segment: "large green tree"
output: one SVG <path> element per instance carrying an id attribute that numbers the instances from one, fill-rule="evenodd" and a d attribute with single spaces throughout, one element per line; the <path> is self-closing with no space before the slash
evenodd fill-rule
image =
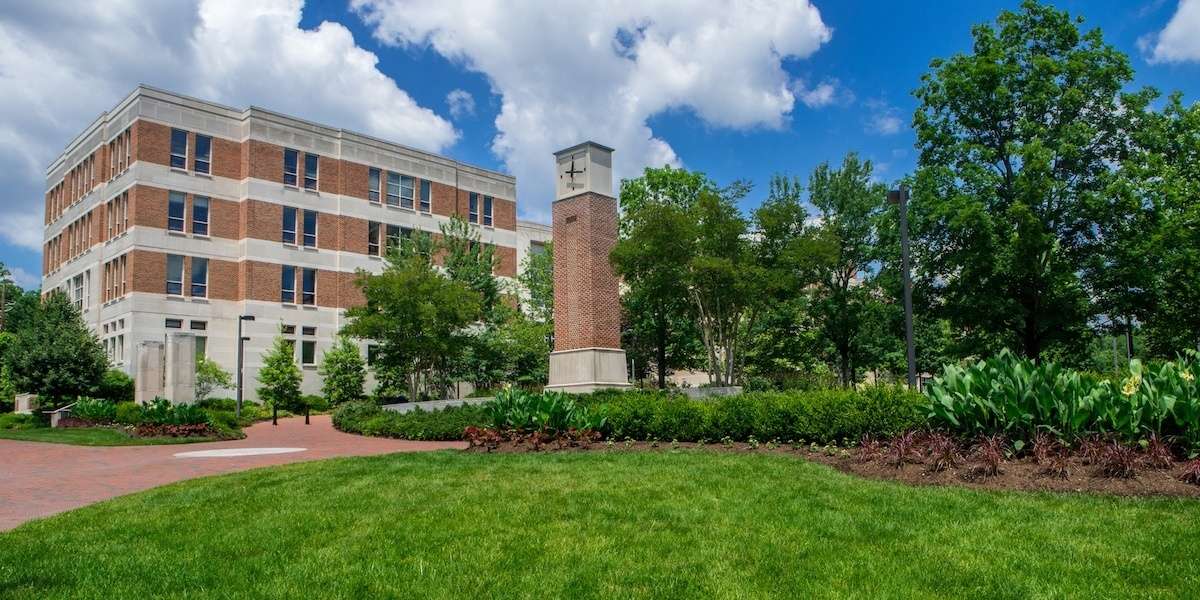
<path id="1" fill-rule="evenodd" d="M 374 366 L 377 372 L 385 372 L 389 378 L 406 381 L 411 398 L 417 397 L 422 384 L 441 395 L 445 393 L 455 370 L 461 365 L 464 349 L 470 341 L 471 327 L 483 317 L 481 295 L 467 283 L 444 275 L 433 265 L 430 252 L 407 249 L 406 244 L 385 256 L 385 267 L 381 274 L 360 273 L 357 282 L 365 297 L 365 304 L 349 309 L 342 333 L 356 338 L 372 340 L 378 344 Z"/>
<path id="2" fill-rule="evenodd" d="M 23 314 L 20 320 L 13 319 L 15 340 L 8 352 L 8 361 L 14 382 L 19 390 L 39 394 L 43 403 L 54 404 L 73 400 L 76 396 L 92 394 L 100 383 L 108 364 L 108 360 L 100 342 L 84 323 L 79 311 L 65 295 L 58 291 L 50 293 L 44 300 L 22 310 L 33 314 Z"/>
<path id="3" fill-rule="evenodd" d="M 1026 0 L 1019 11 L 1003 11 L 994 23 L 974 27 L 972 51 L 933 61 L 915 94 L 921 104 L 913 117 L 920 153 L 912 219 L 918 247 L 916 265 L 937 294 L 943 313 L 960 333 L 961 351 L 981 353 L 1012 345 L 1027 357 L 1038 358 L 1049 349 L 1080 348 L 1092 310 L 1081 276 L 1086 256 L 1096 245 L 1097 220 L 1092 206 L 1105 189 L 1111 167 L 1125 149 L 1127 108 L 1139 106 L 1139 96 L 1122 93 L 1133 77 L 1127 57 L 1103 41 L 1099 30 L 1080 32 L 1078 20 L 1052 7 Z"/>

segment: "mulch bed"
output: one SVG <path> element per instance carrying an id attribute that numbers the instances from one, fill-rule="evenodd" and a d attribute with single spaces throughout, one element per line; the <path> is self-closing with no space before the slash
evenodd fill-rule
<path id="1" fill-rule="evenodd" d="M 1047 473 L 1047 467 L 1036 463 L 1031 456 L 1004 460 L 997 475 L 982 475 L 980 463 L 969 458 L 942 471 L 933 471 L 932 460 L 925 456 L 911 456 L 897 469 L 887 455 L 864 457 L 861 448 L 845 448 L 779 445 L 736 443 L 729 444 L 711 443 L 632 442 L 546 443 L 536 450 L 527 442 L 500 441 L 493 449 L 481 445 L 472 446 L 467 452 L 527 453 L 532 452 L 601 452 L 699 450 L 720 452 L 787 455 L 831 466 L 840 471 L 870 479 L 902 482 L 913 485 L 953 486 L 977 489 L 1047 492 L 1080 492 L 1130 496 L 1172 496 L 1200 498 L 1200 486 L 1178 480 L 1184 469 L 1184 461 L 1175 461 L 1170 468 L 1139 467 L 1132 479 L 1117 478 L 1104 475 L 1100 467 L 1075 456 L 1066 461 L 1067 476 L 1063 478 Z"/>
<path id="2" fill-rule="evenodd" d="M 175 437 L 218 437 L 220 433 L 206 423 L 185 425 L 161 424 L 146 423 L 135 425 L 124 425 L 113 423 L 91 421 L 75 417 L 63 417 L 59 422 L 59 428 L 105 428 L 118 430 L 133 437 L 146 438 Z"/>

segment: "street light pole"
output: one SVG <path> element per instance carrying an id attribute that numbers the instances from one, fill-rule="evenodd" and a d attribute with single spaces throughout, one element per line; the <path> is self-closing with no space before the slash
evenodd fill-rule
<path id="1" fill-rule="evenodd" d="M 243 366 L 244 342 L 249 338 L 243 337 L 243 321 L 255 321 L 255 316 L 251 315 L 239 315 L 238 320 L 237 335 L 238 339 L 237 362 L 236 387 L 236 398 L 235 415 L 239 420 L 243 403 Z"/>
<path id="2" fill-rule="evenodd" d="M 903 297 L 905 320 L 906 353 L 907 363 L 907 383 L 910 388 L 915 388 L 917 384 L 913 328 L 912 293 L 907 207 L 909 196 L 909 192 L 906 186 L 902 186 L 897 190 L 888 192 L 888 200 L 893 203 L 898 204 L 902 259 Z"/>

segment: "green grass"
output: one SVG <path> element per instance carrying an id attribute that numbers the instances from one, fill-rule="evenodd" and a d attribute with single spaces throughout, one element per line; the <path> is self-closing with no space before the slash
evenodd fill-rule
<path id="1" fill-rule="evenodd" d="M 311 462 L 175 484 L 27 524 L 0 537 L 0 598 L 147 598 L 151 597 L 292 598 L 563 598 L 1036 597 L 1123 598 L 1182 597 L 1200 587 L 1200 503 L 1192 500 L 981 492 L 948 488 L 918 488 L 860 479 L 790 457 L 684 451 L 680 452 L 487 455 L 445 452 Z"/>
<path id="2" fill-rule="evenodd" d="M 42 442 L 89 446 L 123 446 L 146 445 L 177 444 L 214 441 L 214 438 L 204 437 L 179 438 L 171 437 L 151 437 L 141 438 L 132 436 L 115 429 L 100 427 L 58 428 L 36 427 L 27 429 L 0 429 L 0 439 Z"/>

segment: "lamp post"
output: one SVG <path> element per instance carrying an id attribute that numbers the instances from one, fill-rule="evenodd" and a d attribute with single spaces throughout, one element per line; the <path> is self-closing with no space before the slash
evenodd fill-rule
<path id="1" fill-rule="evenodd" d="M 888 192 L 888 202 L 898 205 L 902 260 L 903 298 L 905 317 L 906 352 L 907 364 L 907 383 L 910 388 L 915 388 L 917 384 L 916 374 L 915 349 L 913 334 L 912 287 L 910 267 L 909 236 L 908 228 L 907 209 L 909 194 L 907 187 L 902 185 L 899 189 Z"/>
<path id="2" fill-rule="evenodd" d="M 243 365 L 244 343 L 249 338 L 243 336 L 243 322 L 256 320 L 254 315 L 240 315 L 238 318 L 237 334 L 238 338 L 237 363 L 236 386 L 236 398 L 235 415 L 239 420 L 243 402 Z"/>

